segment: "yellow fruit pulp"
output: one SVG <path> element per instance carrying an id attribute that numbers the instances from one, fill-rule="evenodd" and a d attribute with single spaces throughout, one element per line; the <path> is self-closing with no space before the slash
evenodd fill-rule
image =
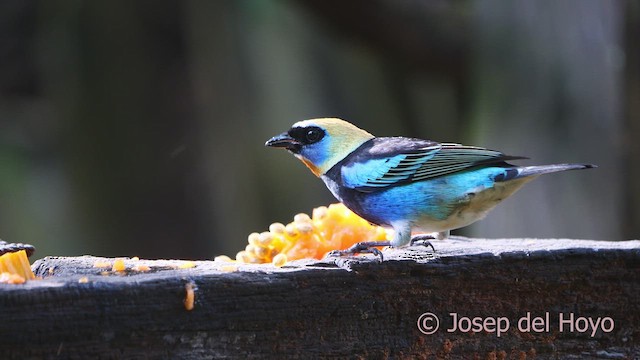
<path id="1" fill-rule="evenodd" d="M 25 280 L 31 280 L 35 279 L 35 276 L 31 269 L 29 261 L 25 250 L 21 250 L 14 252 L 6 253 L 0 256 L 0 273 L 5 273 L 19 276 Z"/>
<path id="2" fill-rule="evenodd" d="M 302 213 L 295 216 L 293 222 L 286 225 L 279 223 L 272 223 L 268 231 L 260 233 L 253 233 L 248 236 L 248 244 L 245 249 L 236 255 L 236 261 L 244 263 L 272 263 L 277 266 L 282 266 L 288 261 L 304 258 L 322 259 L 328 251 L 346 249 L 358 242 L 367 241 L 382 241 L 387 240 L 388 232 L 383 228 L 371 224 L 354 213 L 339 202 L 326 207 L 322 206 L 314 209 L 311 217 Z M 220 261 L 225 261 L 227 257 L 216 257 Z"/>

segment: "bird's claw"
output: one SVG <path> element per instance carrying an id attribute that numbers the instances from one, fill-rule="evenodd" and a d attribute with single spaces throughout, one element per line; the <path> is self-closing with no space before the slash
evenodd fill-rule
<path id="1" fill-rule="evenodd" d="M 381 263 L 385 260 L 382 252 L 376 247 L 381 246 L 390 246 L 389 242 L 378 242 L 370 241 L 368 242 L 361 242 L 357 243 L 346 249 L 342 250 L 333 250 L 326 255 L 329 257 L 339 257 L 358 254 L 359 253 L 370 253 L 375 256 L 379 257 Z"/>
<path id="2" fill-rule="evenodd" d="M 431 248 L 433 252 L 435 252 L 435 248 L 431 242 L 428 240 L 433 240 L 437 237 L 435 237 L 431 235 L 419 235 L 412 238 L 409 246 L 420 246 L 429 247 Z"/>

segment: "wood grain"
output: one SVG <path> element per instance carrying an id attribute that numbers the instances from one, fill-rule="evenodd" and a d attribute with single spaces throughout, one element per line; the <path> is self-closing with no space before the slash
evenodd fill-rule
<path id="1" fill-rule="evenodd" d="M 0 285 L 0 359 L 57 358 L 174 358 L 197 359 L 222 358 L 371 358 L 478 359 L 585 358 L 638 358 L 640 351 L 640 241 L 617 242 L 574 240 L 495 239 L 491 240 L 460 238 L 437 242 L 435 254 L 421 248 L 385 249 L 385 261 L 380 264 L 370 256 L 332 261 L 299 260 L 279 269 L 269 265 L 243 265 L 198 260 L 193 268 L 179 269 L 185 262 L 170 260 L 125 260 L 128 270 L 120 273 L 93 267 L 96 262 L 114 260 L 94 257 L 50 257 L 37 261 L 32 268 L 45 279 L 20 285 Z M 499 336 L 494 332 L 447 332 L 453 326 L 451 313 L 469 317 L 508 317 L 511 328 Z M 566 326 L 561 332 L 558 325 L 559 316 L 611 318 L 616 327 L 611 332 L 570 332 Z M 529 312 L 531 317 L 549 315 L 549 331 L 521 332 L 516 323 Z M 440 317 L 440 329 L 429 336 L 418 331 L 418 318 L 427 311 Z M 194 290 L 194 309 L 188 312 L 184 303 L 188 286 Z M 148 273 L 129 270 L 135 264 L 150 266 Z"/>

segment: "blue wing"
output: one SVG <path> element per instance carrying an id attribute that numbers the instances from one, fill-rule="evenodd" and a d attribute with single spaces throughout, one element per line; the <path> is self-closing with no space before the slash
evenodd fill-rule
<path id="1" fill-rule="evenodd" d="M 508 159 L 515 159 L 520 157 L 507 156 L 500 152 L 477 147 L 448 143 L 440 143 L 417 139 L 399 138 L 375 138 L 369 146 L 359 150 L 352 158 L 346 159 L 341 168 L 341 178 L 343 186 L 363 192 L 369 192 L 414 181 L 421 181 L 435 178 L 467 169 L 482 164 L 498 163 Z"/>

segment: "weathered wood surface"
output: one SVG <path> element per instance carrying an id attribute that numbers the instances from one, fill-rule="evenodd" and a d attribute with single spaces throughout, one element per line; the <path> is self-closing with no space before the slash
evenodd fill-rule
<path id="1" fill-rule="evenodd" d="M 437 242 L 435 255 L 422 248 L 385 249 L 385 263 L 376 263 L 369 255 L 356 260 L 343 260 L 340 268 L 330 261 L 296 261 L 280 269 L 269 265 L 239 265 L 236 272 L 229 263 L 196 262 L 196 268 L 176 269 L 173 261 L 138 261 L 152 267 L 151 272 L 101 275 L 93 257 L 46 258 L 33 264 L 36 272 L 45 279 L 20 285 L 0 285 L 0 359 L 59 358 L 178 358 L 196 359 L 219 358 L 354 358 L 497 359 L 594 358 L 627 359 L 640 358 L 640 241 L 611 242 L 578 240 L 456 239 Z M 453 325 L 451 312 L 460 317 L 507 317 L 511 327 L 503 333 L 448 331 Z M 559 329 L 559 316 L 569 318 L 573 313 L 575 326 L 584 327 L 578 318 L 605 319 L 599 331 L 571 332 L 568 324 Z M 430 335 L 423 334 L 418 327 L 420 315 L 429 311 L 440 318 L 440 329 Z M 541 327 L 538 332 L 518 330 L 518 321 L 526 316 L 549 318 L 549 328 Z M 195 309 L 187 311 L 183 303 L 188 282 L 195 284 Z M 485 330 L 493 330 L 489 319 Z"/>

